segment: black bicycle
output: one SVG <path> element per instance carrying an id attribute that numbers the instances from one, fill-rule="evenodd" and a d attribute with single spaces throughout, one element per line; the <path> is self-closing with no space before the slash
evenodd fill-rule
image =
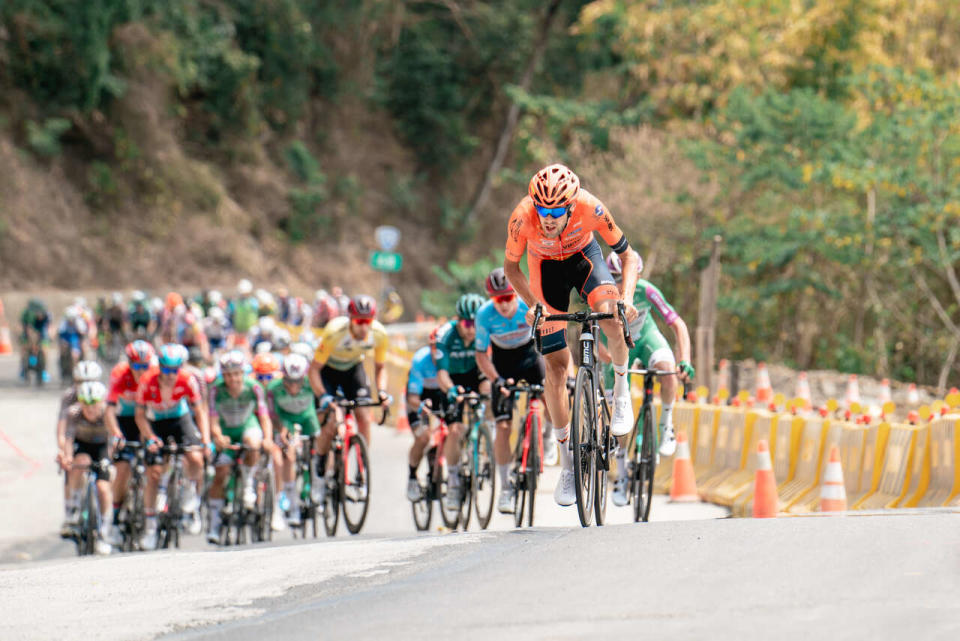
<path id="1" fill-rule="evenodd" d="M 169 463 L 168 467 L 161 482 L 161 487 L 166 489 L 158 491 L 157 510 L 157 537 L 158 548 L 167 549 L 172 545 L 179 549 L 183 518 L 182 501 L 183 493 L 186 482 L 184 471 L 183 458 L 187 449 L 181 448 L 171 436 L 161 450 L 165 462 Z"/>
<path id="2" fill-rule="evenodd" d="M 653 401 L 655 377 L 673 375 L 678 372 L 646 369 L 630 369 L 629 373 L 643 375 L 644 385 L 644 398 L 633 429 L 626 440 L 628 452 L 627 498 L 634 504 L 634 522 L 648 522 L 650 513 L 654 486 L 654 479 L 657 460 L 658 435 L 654 425 L 654 411 Z"/>
<path id="3" fill-rule="evenodd" d="M 273 515 L 275 496 L 272 478 L 268 466 L 270 458 L 261 451 L 259 462 L 250 473 L 254 475 L 253 482 L 256 497 L 254 505 L 248 508 L 244 500 L 244 486 L 241 467 L 246 448 L 242 443 L 230 447 L 235 453 L 225 489 L 225 499 L 221 514 L 220 538 L 219 542 L 220 546 L 239 545 L 249 542 L 263 542 L 272 540 L 271 520 Z"/>
<path id="4" fill-rule="evenodd" d="M 316 434 L 304 439 L 301 433 L 302 427 L 299 423 L 294 428 L 294 438 L 297 444 L 296 448 L 295 477 L 296 486 L 295 496 L 299 496 L 300 524 L 291 528 L 291 532 L 296 539 L 298 528 L 301 539 L 307 539 L 307 525 L 311 525 L 312 537 L 317 538 L 318 532 L 319 508 L 320 504 L 317 499 L 318 493 L 314 486 L 325 482 L 323 476 L 318 474 L 318 461 L 316 449 Z"/>
<path id="5" fill-rule="evenodd" d="M 116 526 L 122 538 L 121 551 L 130 552 L 139 549 L 140 540 L 145 530 L 144 490 L 146 483 L 146 470 L 143 450 L 139 442 L 125 441 L 122 450 L 115 456 L 116 460 L 121 460 L 124 454 L 131 455 L 127 460 L 131 470 L 131 474 L 124 500 L 118 513 Z"/>
<path id="6" fill-rule="evenodd" d="M 73 529 L 70 536 L 76 544 L 77 552 L 79 556 L 95 554 L 97 540 L 100 536 L 101 510 L 96 484 L 98 475 L 109 472 L 110 462 L 106 458 L 83 466 L 84 470 L 81 499 L 78 514 L 78 520 Z"/>
<path id="7" fill-rule="evenodd" d="M 487 529 L 492 516 L 495 487 L 495 464 L 492 435 L 486 416 L 486 405 L 491 397 L 475 392 L 468 392 L 461 395 L 463 406 L 463 423 L 465 432 L 461 439 L 459 454 L 460 484 L 460 501 L 458 510 L 449 510 L 441 501 L 441 515 L 446 526 L 453 530 L 461 526 L 464 531 L 468 529 L 471 517 L 471 509 L 475 509 L 481 529 Z"/>
<path id="8" fill-rule="evenodd" d="M 419 489 L 419 499 L 410 502 L 415 525 L 417 531 L 428 531 L 432 521 L 433 501 L 441 501 L 440 511 L 443 515 L 442 502 L 447 490 L 447 474 L 443 459 L 444 443 L 449 434 L 445 412 L 434 410 L 427 400 L 420 403 L 419 410 L 422 429 L 429 429 L 430 416 L 439 420 L 432 434 L 429 446 L 420 462 L 417 478 Z"/>
<path id="9" fill-rule="evenodd" d="M 599 361 L 595 355 L 600 320 L 619 318 L 625 342 L 629 348 L 633 346 L 626 320 L 625 307 L 622 301 L 617 301 L 617 314 L 586 311 L 571 313 L 544 315 L 542 305 L 538 304 L 535 310 L 534 328 L 538 327 L 540 320 L 574 322 L 581 323 L 580 344 L 580 365 L 577 371 L 571 428 L 570 446 L 572 451 L 576 497 L 579 518 L 583 527 L 589 527 L 595 515 L 597 525 L 604 525 L 610 464 L 616 444 L 610 430 L 611 415 L 605 392 Z M 536 348 L 541 351 L 541 339 L 538 331 L 536 335 Z"/>

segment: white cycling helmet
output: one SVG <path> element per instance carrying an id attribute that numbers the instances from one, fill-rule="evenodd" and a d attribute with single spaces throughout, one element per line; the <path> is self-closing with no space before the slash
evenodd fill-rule
<path id="1" fill-rule="evenodd" d="M 251 282 L 247 279 L 241 279 L 238 283 L 237 290 L 240 295 L 246 296 L 250 294 L 253 290 L 253 286 Z"/>
<path id="2" fill-rule="evenodd" d="M 208 294 L 208 299 L 209 303 L 213 306 L 218 306 L 223 298 L 222 293 L 218 290 L 210 290 Z"/>
<path id="3" fill-rule="evenodd" d="M 98 381 L 89 381 L 81 384 L 77 390 L 77 397 L 80 402 L 86 404 L 93 404 L 104 400 L 107 395 L 107 390 L 104 384 Z"/>
<path id="4" fill-rule="evenodd" d="M 272 352 L 273 346 L 271 342 L 268 341 L 264 341 L 257 344 L 254 350 L 255 354 L 264 354 Z"/>
<path id="5" fill-rule="evenodd" d="M 281 350 L 290 346 L 291 342 L 291 336 L 288 330 L 277 328 L 273 335 L 272 345 L 274 349 Z"/>
<path id="6" fill-rule="evenodd" d="M 76 305 L 72 305 L 65 308 L 64 313 L 65 318 L 69 321 L 73 321 L 77 319 L 80 315 L 80 311 Z"/>
<path id="7" fill-rule="evenodd" d="M 272 317 L 268 316 L 262 316 L 258 321 L 258 328 L 262 334 L 267 335 L 273 333 L 276 329 L 276 321 Z"/>
<path id="8" fill-rule="evenodd" d="M 283 377 L 290 380 L 302 380 L 306 375 L 309 365 L 307 358 L 300 354 L 296 353 L 292 353 L 284 357 L 282 364 Z"/>
<path id="9" fill-rule="evenodd" d="M 123 300 L 123 296 L 121 292 L 117 291 L 112 293 L 112 301 L 114 305 L 118 305 L 122 304 Z"/>
<path id="10" fill-rule="evenodd" d="M 136 303 L 141 302 L 145 302 L 146 298 L 146 294 L 140 290 L 136 290 L 132 292 L 131 297 L 132 302 Z"/>
<path id="11" fill-rule="evenodd" d="M 291 355 L 301 355 L 309 362 L 314 356 L 315 348 L 309 344 L 302 341 L 295 343 L 291 347 Z"/>
<path id="12" fill-rule="evenodd" d="M 226 318 L 224 311 L 219 307 L 212 307 L 209 311 L 208 317 L 214 321 L 219 324 L 225 322 Z"/>
<path id="13" fill-rule="evenodd" d="M 81 382 L 96 381 L 100 379 L 102 375 L 102 368 L 98 362 L 90 360 L 85 360 L 77 363 L 73 371 L 73 378 L 75 382 Z"/>
<path id="14" fill-rule="evenodd" d="M 150 301 L 150 306 L 151 310 L 157 313 L 161 312 L 164 308 L 164 302 L 161 298 L 157 297 L 153 297 Z"/>
<path id="15" fill-rule="evenodd" d="M 246 364 L 246 358 L 244 352 L 238 349 L 234 349 L 224 353 L 219 360 L 219 364 L 221 372 L 236 371 L 243 371 Z"/>

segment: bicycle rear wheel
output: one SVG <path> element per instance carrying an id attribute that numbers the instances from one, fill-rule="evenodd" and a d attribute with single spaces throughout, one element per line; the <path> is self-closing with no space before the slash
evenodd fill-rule
<path id="1" fill-rule="evenodd" d="M 493 441 L 489 426 L 484 423 L 479 426 L 475 448 L 472 454 L 472 493 L 474 497 L 476 514 L 481 529 L 487 529 L 492 516 L 494 500 L 496 492 L 496 469 L 493 451 Z"/>
<path id="2" fill-rule="evenodd" d="M 523 448 L 527 423 L 526 417 L 521 424 L 521 432 L 517 436 L 511 473 L 511 479 L 514 484 L 513 503 L 513 509 L 514 525 L 518 528 L 522 526 L 523 516 L 526 505 L 526 474 L 522 468 L 522 462 Z"/>
<path id="3" fill-rule="evenodd" d="M 433 493 L 431 490 L 433 479 L 432 470 L 435 462 L 432 456 L 422 456 L 418 472 L 418 482 L 420 490 L 420 497 L 415 501 L 411 501 L 411 507 L 415 524 L 417 531 L 428 531 L 432 520 L 433 504 Z M 426 482 L 419 479 L 425 478 Z"/>
<path id="4" fill-rule="evenodd" d="M 347 457 L 343 480 L 345 484 L 342 491 L 344 519 L 348 531 L 352 534 L 357 534 L 363 526 L 369 507 L 370 481 L 370 465 L 366 441 L 362 435 L 356 434 L 351 437 L 347 447 Z"/>
<path id="5" fill-rule="evenodd" d="M 590 369 L 581 367 L 577 372 L 571 428 L 571 442 L 578 516 L 583 527 L 589 527 L 592 522 L 594 509 L 595 485 L 597 478 L 597 470 L 595 448 L 595 434 L 597 417 L 592 376 Z"/>
<path id="6" fill-rule="evenodd" d="M 652 406 L 645 404 L 641 410 L 643 428 L 637 467 L 637 492 L 635 506 L 635 521 L 648 522 L 652 501 L 656 460 L 655 441 Z"/>
<path id="7" fill-rule="evenodd" d="M 473 474 L 472 463 L 473 459 L 471 439 L 464 438 L 461 445 L 460 459 L 461 479 L 461 486 L 462 490 L 458 521 L 458 525 L 465 531 L 468 529 L 471 516 L 471 511 L 473 507 Z"/>

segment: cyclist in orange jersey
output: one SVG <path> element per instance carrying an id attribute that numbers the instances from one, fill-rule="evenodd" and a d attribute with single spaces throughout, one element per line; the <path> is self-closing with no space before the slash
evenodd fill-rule
<path id="1" fill-rule="evenodd" d="M 579 178 L 565 165 L 552 164 L 539 171 L 529 183 L 528 194 L 515 208 L 509 219 L 504 270 L 513 287 L 528 306 L 527 322 L 533 324 L 536 303 L 543 303 L 546 314 L 567 312 L 571 288 L 575 289 L 595 312 L 616 314 L 616 302 L 623 301 L 628 323 L 638 316 L 632 303 L 636 280 L 636 254 L 602 202 L 580 186 Z M 566 322 L 545 322 L 539 327 L 546 367 L 545 401 L 554 422 L 563 467 L 554 495 L 557 504 L 572 505 L 576 502 L 571 454 L 567 444 L 570 420 L 565 387 L 570 355 L 566 342 Z M 625 435 L 632 429 L 634 417 L 626 376 L 628 351 L 618 318 L 599 322 L 607 339 L 615 370 L 614 409 L 611 430 L 615 436 Z M 593 232 L 598 233 L 622 259 L 624 278 L 622 294 L 608 270 Z M 520 263 L 526 251 L 529 279 L 521 272 Z"/>

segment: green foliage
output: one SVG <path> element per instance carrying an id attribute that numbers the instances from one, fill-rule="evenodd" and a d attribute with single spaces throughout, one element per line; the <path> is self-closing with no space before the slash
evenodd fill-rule
<path id="1" fill-rule="evenodd" d="M 39 155 L 50 157 L 59 155 L 61 151 L 60 140 L 61 136 L 72 127 L 71 122 L 63 118 L 50 118 L 41 123 L 30 120 L 26 122 L 27 138 L 28 144 Z"/>
<path id="2" fill-rule="evenodd" d="M 437 316 L 452 316 L 456 300 L 463 294 L 474 292 L 483 292 L 485 279 L 494 268 L 502 266 L 505 253 L 501 250 L 493 253 L 490 257 L 481 258 L 471 263 L 463 264 L 453 261 L 449 262 L 446 267 L 434 266 L 433 271 L 443 284 L 443 288 L 438 290 L 426 289 L 421 293 L 421 306 L 429 314 Z"/>
<path id="3" fill-rule="evenodd" d="M 112 170 L 109 165 L 101 161 L 93 161 L 87 171 L 87 185 L 86 200 L 92 207 L 100 209 L 114 202 L 119 192 L 117 183 Z"/>
<path id="4" fill-rule="evenodd" d="M 331 226 L 332 219 L 326 207 L 330 196 L 327 186 L 327 177 L 320 169 L 320 164 L 301 141 L 295 141 L 285 149 L 284 155 L 290 169 L 304 183 L 304 187 L 291 189 L 288 195 L 291 211 L 290 215 L 284 224 L 284 228 L 291 241 L 300 242 L 317 237 L 321 231 Z"/>

